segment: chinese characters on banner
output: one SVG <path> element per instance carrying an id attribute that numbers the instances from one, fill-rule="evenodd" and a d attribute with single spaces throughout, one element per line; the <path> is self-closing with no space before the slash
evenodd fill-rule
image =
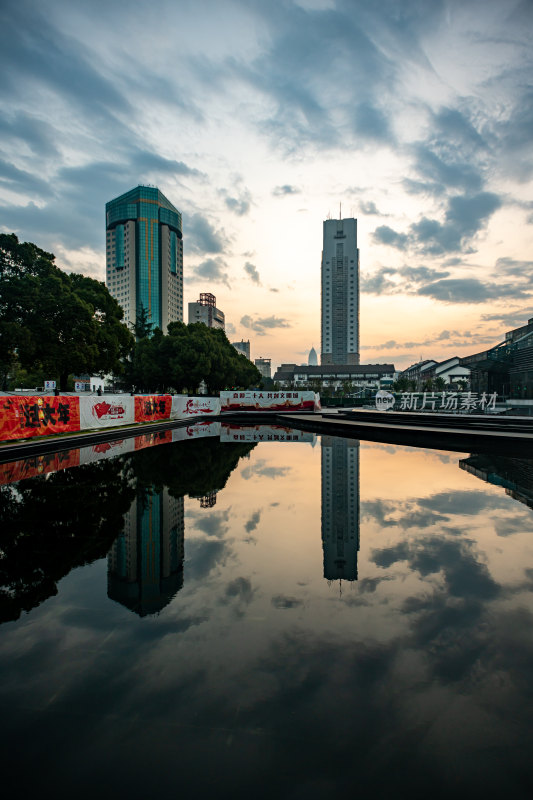
<path id="1" fill-rule="evenodd" d="M 172 404 L 172 395 L 145 395 L 143 396 L 135 396 L 135 422 L 144 422 L 170 419 L 171 408 Z"/>
<path id="2" fill-rule="evenodd" d="M 320 396 L 312 391 L 271 391 L 251 390 L 249 391 L 220 391 L 220 397 L 223 411 L 243 410 L 280 411 L 290 411 L 303 410 L 312 411 L 320 409 Z"/>
<path id="3" fill-rule="evenodd" d="M 29 396 L 21 397 L 2 396 L 0 400 L 0 440 L 6 440 L 26 438 L 76 431 L 80 431 L 80 413 L 78 397 L 63 396 L 54 397 L 46 396 Z"/>
<path id="4" fill-rule="evenodd" d="M 475 392 L 433 392 L 413 393 L 405 392 L 400 394 L 400 401 L 396 408 L 403 411 L 428 411 L 474 413 L 494 412 L 498 393 L 489 394 L 484 392 L 480 394 Z"/>
<path id="5" fill-rule="evenodd" d="M 80 465 L 80 449 L 72 449 L 67 451 L 63 451 L 59 453 L 42 455 L 3 464 L 0 464 L 0 485 L 16 482 L 21 480 L 70 468 Z"/>

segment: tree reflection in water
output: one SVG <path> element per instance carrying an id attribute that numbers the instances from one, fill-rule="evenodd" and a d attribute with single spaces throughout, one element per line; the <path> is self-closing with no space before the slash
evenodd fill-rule
<path id="1" fill-rule="evenodd" d="M 29 611 L 57 592 L 57 582 L 75 568 L 106 556 L 115 541 L 116 559 L 110 558 L 110 573 L 112 564 L 120 565 L 120 555 L 133 524 L 143 526 L 147 526 L 151 552 L 144 566 L 146 577 L 154 576 L 156 555 L 160 559 L 163 581 L 159 587 L 160 597 L 154 597 L 154 588 L 150 589 L 151 599 L 145 603 L 134 602 L 133 607 L 140 613 L 156 612 L 179 590 L 183 556 L 183 495 L 199 496 L 222 490 L 241 457 L 246 456 L 255 445 L 222 443 L 207 438 L 179 443 L 167 448 L 163 459 L 157 448 L 142 450 L 130 456 L 121 456 L 0 486 L 0 621 L 17 620 L 22 611 Z M 158 537 L 150 529 L 157 513 Z M 122 568 L 113 573 L 118 580 L 127 575 Z M 31 465 L 26 464 L 26 470 L 20 469 L 20 474 L 30 474 Z"/>

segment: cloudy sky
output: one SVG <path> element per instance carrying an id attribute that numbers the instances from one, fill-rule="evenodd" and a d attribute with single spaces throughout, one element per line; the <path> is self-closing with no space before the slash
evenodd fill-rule
<path id="1" fill-rule="evenodd" d="M 533 317 L 532 70 L 533 1 L 529 0 L 223 0 L 4 0 L 0 12 L 0 227 L 55 253 L 60 266 L 104 279 L 104 202 L 141 183 L 156 184 L 183 213 L 186 304 L 201 291 L 212 291 L 227 318 L 229 339 L 251 338 L 252 357 L 271 356 L 274 363 L 306 360 L 310 346 L 320 347 L 320 263 L 323 219 L 339 214 L 357 217 L 361 263 L 361 362 L 392 362 L 401 368 L 419 359 L 475 352 L 502 339 L 504 331 Z"/>

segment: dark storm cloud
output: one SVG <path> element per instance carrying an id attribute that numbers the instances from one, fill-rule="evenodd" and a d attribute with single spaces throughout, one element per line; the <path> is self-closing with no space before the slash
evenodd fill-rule
<path id="1" fill-rule="evenodd" d="M 529 319 L 533 317 L 533 306 L 525 309 L 521 308 L 510 311 L 503 311 L 498 313 L 482 315 L 482 321 L 496 321 L 507 328 L 514 328 L 526 325 Z"/>
<path id="2" fill-rule="evenodd" d="M 225 252 L 227 241 L 226 237 L 223 231 L 215 229 L 213 225 L 200 213 L 195 213 L 187 220 L 187 246 L 193 253 L 204 254 L 221 254 Z"/>
<path id="3" fill-rule="evenodd" d="M 379 577 L 377 578 L 364 578 L 358 581 L 358 588 L 360 593 L 365 594 L 374 594 L 381 582 L 387 582 L 393 579 L 389 577 Z"/>
<path id="4" fill-rule="evenodd" d="M 493 213 L 501 207 L 501 200 L 498 195 L 488 192 L 480 192 L 474 195 L 451 196 L 448 200 L 444 222 L 424 217 L 411 225 L 407 234 L 398 232 L 388 226 L 380 226 L 374 231 L 373 238 L 376 243 L 392 246 L 402 251 L 409 248 L 431 256 L 436 256 L 454 252 L 472 252 L 472 239 L 485 227 Z"/>
<path id="5" fill-rule="evenodd" d="M 113 81 L 100 74 L 90 52 L 80 41 L 67 37 L 49 23 L 47 14 L 42 14 L 34 3 L 22 2 L 15 4 L 6 3 L 0 21 L 0 70 L 3 77 L 4 91 L 13 98 L 17 98 L 20 91 L 27 92 L 30 85 L 36 89 L 44 87 L 66 98 L 81 114 L 94 116 L 98 119 L 107 123 L 116 119 L 116 113 L 132 111 L 129 102 L 115 87 Z"/>
<path id="6" fill-rule="evenodd" d="M 270 478 L 285 477 L 290 471 L 292 467 L 278 467 L 268 466 L 266 460 L 261 459 L 256 462 L 247 466 L 240 472 L 243 479 L 248 480 L 253 477 L 263 477 Z"/>
<path id="7" fill-rule="evenodd" d="M 521 533 L 531 534 L 531 515 L 528 513 L 515 516 L 516 517 L 507 516 L 503 519 L 497 519 L 494 524 L 496 533 L 499 537 L 506 537 Z"/>
<path id="8" fill-rule="evenodd" d="M 372 275 L 363 275 L 361 281 L 361 291 L 368 294 L 385 295 L 405 294 L 427 296 L 445 303 L 479 303 L 505 297 L 517 300 L 529 299 L 533 291 L 525 284 L 503 284 L 490 281 L 482 282 L 476 278 L 452 278 L 449 271 L 432 269 L 423 266 L 419 267 L 405 266 L 397 269 L 382 267 Z M 524 278 L 527 274 L 527 262 L 516 262 L 515 274 Z"/>
<path id="9" fill-rule="evenodd" d="M 501 508 L 509 508 L 510 503 L 509 498 L 503 495 L 490 495 L 480 491 L 457 491 L 438 493 L 427 498 L 423 498 L 419 500 L 419 505 L 429 509 L 434 512 L 450 515 L 456 514 L 461 515 L 476 515 L 485 510 Z"/>
<path id="10" fill-rule="evenodd" d="M 364 102 L 357 106 L 354 113 L 353 125 L 356 136 L 374 142 L 392 144 L 394 143 L 394 137 L 391 131 L 389 121 L 382 111 L 368 102 Z"/>
<path id="11" fill-rule="evenodd" d="M 410 226 L 410 244 L 424 253 L 435 255 L 458 251 L 471 252 L 471 239 L 484 228 L 490 217 L 501 205 L 501 199 L 496 195 L 489 192 L 482 192 L 476 195 L 462 196 L 454 196 L 449 199 L 444 223 L 424 217 L 418 222 Z"/>
<path id="12" fill-rule="evenodd" d="M 251 206 L 251 194 L 248 189 L 244 189 L 237 197 L 230 196 L 226 190 L 222 190 L 221 194 L 224 198 L 224 202 L 227 208 L 238 216 L 244 216 L 249 213 Z"/>
<path id="13" fill-rule="evenodd" d="M 443 345 L 446 347 L 458 347 L 466 344 L 473 345 L 495 343 L 495 338 L 494 334 L 476 333 L 469 330 L 462 331 L 445 329 L 423 340 L 413 341 L 405 341 L 399 342 L 395 340 L 389 340 L 373 345 L 365 345 L 360 347 L 363 350 L 373 349 L 378 350 L 420 350 L 421 347 L 426 347 L 437 344 Z"/>
<path id="14" fill-rule="evenodd" d="M 525 260 L 518 260 L 508 257 L 502 257 L 497 259 L 494 269 L 494 273 L 498 275 L 502 274 L 508 276 L 518 277 L 518 278 L 531 280 L 533 273 L 533 261 Z"/>
<path id="15" fill-rule="evenodd" d="M 387 569 L 397 562 L 407 562 L 409 568 L 420 573 L 423 578 L 442 571 L 449 594 L 456 597 L 474 597 L 478 599 L 494 598 L 499 593 L 499 586 L 492 578 L 486 565 L 480 561 L 473 549 L 471 542 L 458 539 L 449 539 L 434 537 L 424 537 L 411 541 L 400 542 L 392 547 L 373 550 L 370 558 L 376 565 Z"/>
<path id="16" fill-rule="evenodd" d="M 244 270 L 252 282 L 257 285 L 261 285 L 260 275 L 256 267 L 250 262 L 246 262 L 244 266 Z"/>
<path id="17" fill-rule="evenodd" d="M 17 168 L 11 163 L 0 158 L 0 183 L 4 185 L 9 190 L 26 195 L 34 196 L 36 195 L 42 198 L 50 197 L 52 193 L 50 185 L 48 182 L 39 178 L 33 174 Z"/>
<path id="18" fill-rule="evenodd" d="M 369 294 L 374 294 L 378 295 L 387 294 L 395 294 L 401 291 L 401 287 L 389 278 L 397 273 L 395 269 L 384 267 L 372 275 L 362 275 L 360 285 L 361 292 Z"/>
<path id="19" fill-rule="evenodd" d="M 446 303 L 482 303 L 490 299 L 511 298 L 515 300 L 522 299 L 530 299 L 532 292 L 522 287 L 512 284 L 483 283 L 476 278 L 458 278 L 437 281 L 418 289 L 418 294 L 422 296 L 428 296 L 436 300 Z"/>
<path id="20" fill-rule="evenodd" d="M 12 204 L 0 208 L 3 225 L 33 239 L 38 233 L 41 244 L 61 239 L 67 247 L 81 247 L 87 244 L 98 249 L 102 244 L 105 203 L 153 176 L 202 178 L 202 174 L 184 163 L 161 157 L 133 145 L 120 152 L 128 161 L 94 161 L 80 166 L 60 168 L 52 181 L 45 182 L 35 178 L 24 185 L 20 174 L 17 182 L 21 190 L 26 189 L 26 194 L 49 196 L 53 186 L 54 200 L 43 206 L 39 206 L 32 201 L 24 205 L 16 206 Z M 190 225 L 193 236 L 187 243 L 196 252 L 202 252 L 202 244 L 211 247 L 221 247 L 218 234 L 210 227 L 208 222 L 196 215 L 192 219 Z"/>
<path id="21" fill-rule="evenodd" d="M 387 214 L 381 213 L 377 208 L 375 202 L 371 201 L 359 201 L 359 209 L 362 214 L 367 215 L 372 215 L 382 217 L 390 216 Z"/>
<path id="22" fill-rule="evenodd" d="M 245 529 L 249 534 L 256 529 L 260 521 L 261 515 L 261 510 L 253 512 L 250 518 L 245 524 Z"/>
<path id="23" fill-rule="evenodd" d="M 259 317 L 254 319 L 249 315 L 245 315 L 240 319 L 240 324 L 244 327 L 254 331 L 256 333 L 261 336 L 266 335 L 267 331 L 280 328 L 288 328 L 292 326 L 286 319 L 277 317 L 273 315 L 269 317 Z"/>
<path id="24" fill-rule="evenodd" d="M 300 193 L 300 189 L 292 185 L 286 184 L 279 186 L 275 187 L 272 191 L 272 195 L 276 197 L 280 197 L 284 196 L 297 194 Z"/>
<path id="25" fill-rule="evenodd" d="M 242 577 L 237 577 L 228 583 L 225 589 L 224 596 L 222 599 L 223 604 L 235 600 L 248 606 L 253 600 L 256 590 L 252 589 L 252 585 L 249 579 Z"/>
<path id="26" fill-rule="evenodd" d="M 431 269 L 423 266 L 417 267 L 404 266 L 400 268 L 382 267 L 372 275 L 362 275 L 361 290 L 366 293 L 373 294 L 381 294 L 416 293 L 420 284 L 429 283 L 447 277 L 450 273 L 446 271 Z M 391 280 L 392 277 L 400 278 L 398 282 Z"/>
<path id="27" fill-rule="evenodd" d="M 201 514 L 195 515 L 194 520 L 194 527 L 210 536 L 218 538 L 223 538 L 229 530 L 228 522 L 230 514 L 230 508 L 223 511 L 210 511 L 207 515 Z"/>
<path id="28" fill-rule="evenodd" d="M 31 113 L 24 111 L 19 111 L 11 115 L 0 113 L 0 133 L 4 141 L 12 140 L 17 148 L 22 144 L 26 145 L 35 155 L 42 157 L 56 156 L 58 152 L 55 141 L 57 133 L 50 123 Z"/>
<path id="29" fill-rule="evenodd" d="M 188 537 L 185 543 L 185 561 L 184 570 L 188 581 L 201 580 L 207 576 L 215 567 L 224 562 L 229 552 L 227 543 L 218 539 L 192 539 Z"/>
<path id="30" fill-rule="evenodd" d="M 469 192 L 480 191 L 483 182 L 479 171 L 469 163 L 457 161 L 447 163 L 437 155 L 426 145 L 420 144 L 415 147 L 414 158 L 414 167 L 422 177 L 427 179 L 438 189 L 437 194 L 444 190 L 438 187 L 449 187 L 458 188 Z"/>
<path id="31" fill-rule="evenodd" d="M 299 607 L 304 605 L 304 601 L 300 599 L 291 596 L 281 595 L 276 595 L 271 598 L 271 603 L 274 608 L 281 609 L 291 609 Z"/>
<path id="32" fill-rule="evenodd" d="M 383 225 L 376 228 L 373 235 L 374 241 L 379 244 L 389 245 L 390 246 L 395 247 L 400 250 L 406 250 L 408 245 L 409 240 L 407 235 L 402 233 L 398 233 L 389 226 Z"/>
<path id="33" fill-rule="evenodd" d="M 222 257 L 216 257 L 207 259 L 192 268 L 192 276 L 189 269 L 189 275 L 186 282 L 197 282 L 202 281 L 207 282 L 220 283 L 230 288 L 229 278 L 227 270 L 228 266 Z"/>
<path id="34" fill-rule="evenodd" d="M 274 3 L 267 6 L 255 5 L 255 13 L 263 17 L 261 23 L 270 34 L 268 49 L 249 65 L 238 64 L 238 77 L 247 81 L 258 91 L 271 99 L 274 104 L 273 112 L 260 122 L 261 129 L 272 137 L 276 145 L 292 152 L 308 144 L 334 146 L 344 144 L 330 110 L 332 102 L 330 81 L 323 82 L 323 75 L 350 75 L 350 81 L 344 83 L 342 104 L 345 112 L 353 108 L 351 124 L 355 138 L 384 142 L 391 138 L 386 114 L 371 101 L 372 89 L 386 81 L 392 82 L 394 71 L 392 65 L 374 43 L 366 28 L 365 21 L 348 6 L 338 5 L 335 10 L 306 11 L 296 4 Z"/>

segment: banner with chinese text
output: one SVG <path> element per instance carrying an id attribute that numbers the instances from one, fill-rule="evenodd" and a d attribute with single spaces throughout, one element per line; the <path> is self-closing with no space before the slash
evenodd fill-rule
<path id="1" fill-rule="evenodd" d="M 222 423 L 208 420 L 177 428 L 172 429 L 172 441 L 175 442 L 207 437 L 216 437 L 220 436 L 221 424 Z"/>
<path id="2" fill-rule="evenodd" d="M 171 419 L 181 419 L 193 416 L 207 415 L 208 414 L 215 416 L 219 415 L 221 410 L 221 402 L 220 398 L 189 397 L 182 395 L 176 395 L 172 397 L 171 415 Z"/>
<path id="3" fill-rule="evenodd" d="M 0 485 L 7 484 L 34 477 L 55 472 L 80 465 L 80 452 L 78 448 L 73 449 L 53 454 L 46 454 L 6 463 L 0 465 Z"/>
<path id="4" fill-rule="evenodd" d="M 104 396 L 83 396 L 79 398 L 80 408 L 80 419 L 81 429 L 85 429 L 116 426 L 135 422 L 135 409 L 134 398 L 129 395 L 106 395 Z"/>
<path id="5" fill-rule="evenodd" d="M 311 411 L 320 410 L 320 396 L 312 391 L 277 391 L 271 392 L 256 390 L 254 391 L 220 391 L 220 397 L 223 411 L 275 411 L 279 412 L 296 411 Z"/>
<path id="6" fill-rule="evenodd" d="M 261 425 L 242 427 L 239 425 L 233 425 L 222 422 L 220 438 L 220 442 L 304 442 L 313 443 L 316 439 L 316 435 L 311 432 L 300 431 L 282 426 Z"/>
<path id="7" fill-rule="evenodd" d="M 134 442 L 133 437 L 126 439 L 99 443 L 91 446 L 80 448 L 80 464 L 83 465 L 96 462 L 105 459 L 128 453 L 134 451 Z"/>
<path id="8" fill-rule="evenodd" d="M 79 398 L 70 396 L 0 396 L 0 440 L 8 440 L 26 438 L 71 432 L 80 431 L 80 415 Z"/>
<path id="9" fill-rule="evenodd" d="M 135 422 L 148 422 L 167 419 L 170 419 L 172 403 L 172 395 L 144 395 L 142 396 L 135 396 Z"/>

